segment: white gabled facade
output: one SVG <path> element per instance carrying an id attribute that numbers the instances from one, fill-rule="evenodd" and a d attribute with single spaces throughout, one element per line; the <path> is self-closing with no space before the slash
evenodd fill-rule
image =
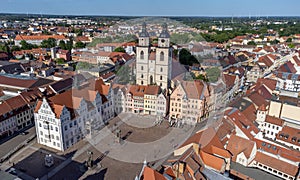
<path id="1" fill-rule="evenodd" d="M 57 117 L 46 99 L 44 98 L 42 101 L 41 105 L 37 112 L 35 114 L 35 120 L 37 140 L 38 143 L 52 148 L 55 149 L 62 151 L 66 149 L 64 141 L 64 131 L 63 126 L 64 122 L 69 121 L 70 121 L 71 117 L 70 112 L 65 108 L 67 107 L 61 107 L 63 108 L 62 112 L 61 117 Z"/>
<path id="2" fill-rule="evenodd" d="M 114 117 L 114 110 L 113 99 L 111 96 L 111 90 L 109 90 L 108 95 L 101 95 L 98 90 L 82 89 L 84 90 L 73 89 L 49 98 L 44 98 L 38 102 L 34 113 L 36 128 L 37 139 L 38 143 L 58 150 L 62 152 L 75 144 L 85 137 L 89 137 L 94 134 L 95 131 L 103 127 L 105 122 Z M 103 103 L 103 99 L 107 100 Z"/>

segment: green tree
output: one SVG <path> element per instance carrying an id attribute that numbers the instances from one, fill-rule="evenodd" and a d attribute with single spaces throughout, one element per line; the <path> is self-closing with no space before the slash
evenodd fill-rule
<path id="1" fill-rule="evenodd" d="M 75 43 L 75 48 L 85 48 L 86 46 L 86 44 L 80 41 L 79 41 Z"/>
<path id="2" fill-rule="evenodd" d="M 59 42 L 59 47 L 64 50 L 68 50 L 67 49 L 65 41 L 61 40 Z"/>
<path id="3" fill-rule="evenodd" d="M 66 49 L 70 51 L 72 50 L 73 46 L 73 41 L 71 38 L 68 42 L 67 40 L 66 47 Z"/>
<path id="4" fill-rule="evenodd" d="M 218 79 L 220 76 L 221 71 L 220 70 L 218 67 L 212 67 L 214 68 L 210 68 L 205 70 L 206 72 L 206 77 L 208 78 L 209 82 L 214 82 L 218 81 Z"/>
<path id="5" fill-rule="evenodd" d="M 292 42 L 292 38 L 288 38 L 286 41 L 286 42 L 291 43 Z"/>
<path id="6" fill-rule="evenodd" d="M 295 48 L 296 47 L 295 44 L 289 44 L 289 46 L 288 44 L 289 48 Z"/>
<path id="7" fill-rule="evenodd" d="M 65 59 L 61 58 L 58 58 L 54 61 L 58 64 L 64 64 L 65 63 Z"/>
<path id="8" fill-rule="evenodd" d="M 257 44 L 253 41 L 250 41 L 246 44 L 249 45 L 255 45 Z"/>
<path id="9" fill-rule="evenodd" d="M 10 49 L 7 43 L 3 43 L 5 44 L 0 44 L 0 51 L 4 51 L 5 52 L 10 53 Z"/>
<path id="10" fill-rule="evenodd" d="M 41 43 L 41 47 L 46 48 L 51 48 L 56 46 L 56 40 L 54 38 L 50 38 L 46 40 L 43 40 Z"/>
<path id="11" fill-rule="evenodd" d="M 202 74 L 200 74 L 196 77 L 194 78 L 197 79 L 202 80 L 208 82 L 208 80 L 206 76 Z"/>
<path id="12" fill-rule="evenodd" d="M 115 50 L 114 48 L 114 52 L 121 52 L 125 53 L 126 52 L 124 48 L 122 47 L 117 47 Z"/>
<path id="13" fill-rule="evenodd" d="M 32 44 L 28 43 L 24 40 L 23 39 L 20 43 L 22 51 L 23 50 L 28 50 L 33 48 L 34 46 Z"/>
<path id="14" fill-rule="evenodd" d="M 188 65 L 190 66 L 194 64 L 195 63 L 199 64 L 198 60 L 197 59 L 197 58 L 192 55 L 191 54 L 187 49 L 182 49 L 179 53 L 179 62 L 184 65 Z"/>

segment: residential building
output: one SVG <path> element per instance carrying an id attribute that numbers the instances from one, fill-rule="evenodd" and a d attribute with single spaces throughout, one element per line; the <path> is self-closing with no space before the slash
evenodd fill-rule
<path id="1" fill-rule="evenodd" d="M 65 42 L 69 39 L 62 35 L 17 35 L 15 39 L 15 45 L 20 46 L 21 46 L 20 42 L 23 40 L 27 42 L 28 43 L 36 45 L 41 45 L 42 41 L 45 40 L 49 40 L 47 39 L 52 38 L 56 40 L 58 46 L 60 40 L 66 41 Z"/>
<path id="2" fill-rule="evenodd" d="M 253 83 L 257 82 L 258 77 L 259 78 L 262 78 L 263 76 L 264 69 L 263 67 L 258 64 L 260 63 L 255 63 L 254 66 L 250 67 L 250 69 L 248 70 L 246 74 L 247 82 L 249 82 Z"/>
<path id="3" fill-rule="evenodd" d="M 170 97 L 170 109 L 169 107 L 170 114 L 170 118 L 172 119 L 176 119 L 178 122 L 190 124 L 195 124 L 201 121 L 201 118 L 205 117 L 206 114 L 207 116 L 208 110 L 209 93 L 210 94 L 207 84 L 201 81 L 181 81 L 183 82 L 178 82 L 178 84 L 175 89 L 172 93 Z"/>

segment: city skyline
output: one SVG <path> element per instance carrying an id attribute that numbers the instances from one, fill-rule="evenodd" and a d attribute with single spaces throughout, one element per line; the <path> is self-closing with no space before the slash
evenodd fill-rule
<path id="1" fill-rule="evenodd" d="M 76 0 L 64 0 L 63 2 L 58 0 L 42 0 L 38 1 L 34 0 L 21 1 L 15 0 L 3 0 L 0 9 L 0 13 L 19 13 L 61 15 L 90 15 L 123 16 L 218 16 L 251 17 L 274 16 L 300 16 L 300 12 L 296 8 L 300 6 L 300 2 L 295 0 L 281 1 L 276 1 L 276 3 L 270 0 L 260 1 L 256 0 L 243 2 L 236 0 L 231 0 L 223 1 L 219 0 L 207 1 L 200 1 L 192 0 L 187 3 L 183 3 L 178 0 L 168 1 L 170 0 L 162 1 L 155 0 L 151 1 L 145 1 L 131 0 L 124 4 L 121 0 L 109 1 L 102 1 L 92 0 L 88 2 Z"/>

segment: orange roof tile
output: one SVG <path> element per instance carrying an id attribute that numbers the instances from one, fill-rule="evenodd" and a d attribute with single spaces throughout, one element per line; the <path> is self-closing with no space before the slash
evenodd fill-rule
<path id="1" fill-rule="evenodd" d="M 224 159 L 217 157 L 213 155 L 207 153 L 203 151 L 200 151 L 200 156 L 202 160 L 205 165 L 210 167 L 218 171 L 222 171 L 226 164 Z"/>
<path id="2" fill-rule="evenodd" d="M 227 147 L 227 151 L 228 149 L 233 155 L 233 159 L 235 160 L 237 155 L 238 155 L 243 152 L 247 158 L 249 158 L 254 147 L 255 146 L 255 142 L 250 140 L 245 139 L 241 137 L 234 135 L 232 135 L 229 140 Z"/>
<path id="3" fill-rule="evenodd" d="M 166 179 L 163 175 L 156 171 L 146 166 L 144 169 L 141 179 L 142 180 L 166 180 Z"/>
<path id="4" fill-rule="evenodd" d="M 29 40 L 46 40 L 50 38 L 53 38 L 57 40 L 67 40 L 67 38 L 65 36 L 61 35 L 31 35 L 25 36 L 21 35 L 17 35 L 15 39 L 16 40 L 26 40 L 24 41 Z"/>
<path id="5" fill-rule="evenodd" d="M 283 126 L 284 122 L 282 119 L 267 115 L 266 120 L 265 121 L 272 124 L 279 126 Z"/>
<path id="6" fill-rule="evenodd" d="M 268 156 L 266 154 L 259 152 L 258 151 L 255 158 L 255 162 L 256 161 L 260 163 L 273 168 L 279 171 L 283 172 L 292 176 L 296 176 L 296 175 L 298 171 L 298 166 L 295 166 L 284 161 L 282 161 L 278 159 Z"/>

